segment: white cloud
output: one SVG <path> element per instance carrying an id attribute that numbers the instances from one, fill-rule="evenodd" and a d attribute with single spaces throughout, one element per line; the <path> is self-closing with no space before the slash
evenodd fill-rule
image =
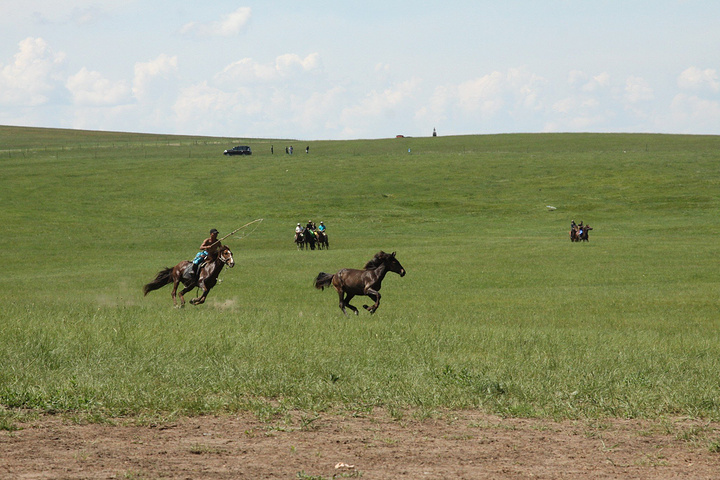
<path id="1" fill-rule="evenodd" d="M 93 71 L 89 71 L 84 67 L 77 73 L 69 77 L 66 83 L 66 87 L 71 92 L 75 105 L 92 106 L 106 106 L 122 104 L 130 102 L 130 90 L 125 82 L 113 82 L 103 77 L 99 72 Z"/>
<path id="2" fill-rule="evenodd" d="M 367 94 L 365 98 L 356 105 L 343 110 L 343 116 L 359 119 L 363 117 L 368 118 L 384 115 L 392 115 L 392 110 L 397 107 L 406 99 L 411 97 L 418 83 L 418 79 L 413 79 L 393 86 L 381 92 L 373 91 Z"/>
<path id="3" fill-rule="evenodd" d="M 629 76 L 626 81 L 624 98 L 631 103 L 636 103 L 642 101 L 648 101 L 654 99 L 654 93 L 652 88 L 646 80 L 641 77 L 633 76 Z"/>
<path id="4" fill-rule="evenodd" d="M 398 117 L 402 118 L 401 123 L 406 124 L 405 118 L 412 118 L 414 107 L 417 103 L 417 95 L 421 81 L 417 77 L 409 80 L 395 84 L 380 92 L 374 90 L 370 92 L 360 101 L 356 104 L 342 109 L 340 116 L 340 124 L 344 138 L 350 138 L 362 135 L 370 129 L 376 128 L 380 125 L 385 125 L 388 130 L 388 136 L 393 134 L 389 129 L 398 122 Z"/>
<path id="5" fill-rule="evenodd" d="M 279 76 L 274 64 L 261 64 L 250 58 L 244 58 L 229 65 L 216 75 L 215 79 L 221 82 L 237 82 L 248 83 L 268 81 L 273 80 Z"/>
<path id="6" fill-rule="evenodd" d="M 571 70 L 568 75 L 568 85 L 575 86 L 579 84 L 583 83 L 587 81 L 588 76 L 585 72 L 578 70 Z"/>
<path id="7" fill-rule="evenodd" d="M 671 105 L 671 123 L 677 132 L 678 127 L 684 132 L 701 133 L 716 133 L 720 124 L 720 103 L 716 101 L 704 99 L 697 96 L 680 93 L 673 98 Z"/>
<path id="8" fill-rule="evenodd" d="M 195 22 L 191 22 L 183 26 L 180 31 L 183 34 L 190 34 L 202 37 L 208 37 L 215 36 L 228 37 L 237 35 L 242 31 L 249 21 L 251 17 L 251 8 L 247 7 L 242 7 L 231 13 L 226 15 L 219 21 L 201 23 Z"/>
<path id="9" fill-rule="evenodd" d="M 612 109 L 604 110 L 602 99 L 597 97 L 586 94 L 578 94 L 562 98 L 552 103 L 551 111 L 546 113 L 546 119 L 544 131 L 579 131 L 601 126 L 610 118 L 613 116 Z"/>
<path id="10" fill-rule="evenodd" d="M 34 38 L 30 37 L 18 43 L 19 52 L 15 54 L 13 63 L 6 66 L 0 65 L 0 104 L 34 106 L 45 104 L 48 100 L 48 95 L 55 89 L 60 77 L 58 69 L 63 62 L 65 57 L 64 53 L 55 53 L 42 38 Z"/>
<path id="11" fill-rule="evenodd" d="M 591 80 L 582 86 L 582 90 L 585 92 L 594 92 L 606 87 L 610 85 L 610 76 L 606 71 L 595 76 L 593 76 Z"/>
<path id="12" fill-rule="evenodd" d="M 198 118 L 197 113 L 205 114 L 209 113 L 213 114 L 224 111 L 230 111 L 236 103 L 237 94 L 225 92 L 219 89 L 209 86 L 206 81 L 205 82 L 182 89 L 178 98 L 173 107 L 180 121 L 186 121 Z"/>
<path id="13" fill-rule="evenodd" d="M 214 79 L 222 84 L 233 85 L 238 83 L 245 84 L 266 84 L 288 78 L 293 78 L 305 73 L 313 72 L 319 68 L 321 63 L 319 53 L 313 53 L 303 58 L 295 54 L 284 54 L 277 57 L 273 63 L 260 63 L 250 58 L 244 58 L 229 65 L 216 75 Z"/>
<path id="14" fill-rule="evenodd" d="M 300 108 L 296 115 L 297 124 L 310 132 L 314 129 L 335 129 L 338 127 L 337 118 L 337 113 L 345 100 L 344 95 L 347 91 L 341 87 L 333 87 L 326 91 L 313 93 L 300 106 Z"/>
<path id="15" fill-rule="evenodd" d="M 320 63 L 318 53 L 313 53 L 304 58 L 304 59 L 295 54 L 286 54 L 279 56 L 276 60 L 276 68 L 279 73 L 284 76 L 291 75 L 294 73 L 307 72 L 317 69 Z"/>
<path id="16" fill-rule="evenodd" d="M 718 81 L 718 72 L 713 69 L 708 69 L 702 70 L 693 66 L 683 71 L 678 78 L 678 87 L 685 89 L 698 89 L 707 87 L 716 92 L 720 91 L 720 81 Z"/>
<path id="17" fill-rule="evenodd" d="M 504 103 L 502 95 L 503 83 L 506 77 L 501 73 L 496 71 L 475 79 L 461 83 L 457 87 L 457 97 L 458 105 L 462 110 L 469 111 L 477 111 L 485 115 L 492 115 L 501 109 Z"/>
<path id="18" fill-rule="evenodd" d="M 543 97 L 543 88 L 546 82 L 542 77 L 520 68 L 510 68 L 506 73 L 495 71 L 483 76 L 454 85 L 445 85 L 437 86 L 427 102 L 417 112 L 418 118 L 423 118 L 429 121 L 435 118 L 443 119 L 453 117 L 455 112 L 459 112 L 463 117 L 476 120 L 480 117 L 486 121 L 494 117 L 503 116 L 507 119 L 511 117 L 524 117 L 530 114 L 534 114 L 542 109 L 546 101 Z"/>
<path id="19" fill-rule="evenodd" d="M 137 0 L 25 0 L 21 2 L 5 1 L 0 3 L 0 17 L 19 19 L 25 19 L 30 18 L 46 27 L 56 25 L 65 25 L 69 24 L 82 25 L 94 22 L 100 18 L 109 18 L 126 9 L 133 7 Z"/>
<path id="20" fill-rule="evenodd" d="M 233 91 L 226 91 L 210 85 L 206 81 L 195 85 L 181 89 L 172 107 L 175 119 L 183 131 L 211 134 L 218 131 L 229 132 L 228 125 L 233 129 L 240 129 L 244 132 L 248 130 L 250 125 L 265 113 L 264 108 L 269 100 L 265 97 L 260 98 L 248 89 L 241 88 Z"/>
<path id="21" fill-rule="evenodd" d="M 136 63 L 134 68 L 133 93 L 138 99 L 144 99 L 149 97 L 153 83 L 166 80 L 177 72 L 178 64 L 177 56 L 169 56 L 165 54 L 161 54 L 156 59 L 146 62 Z M 163 91 L 167 89 L 167 85 L 159 84 L 155 90 Z"/>

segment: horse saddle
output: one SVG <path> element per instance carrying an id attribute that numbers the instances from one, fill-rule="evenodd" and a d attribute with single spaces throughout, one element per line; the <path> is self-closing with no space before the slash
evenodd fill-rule
<path id="1" fill-rule="evenodd" d="M 196 266 L 192 263 L 190 263 L 185 269 L 183 272 L 183 278 L 190 280 L 195 279 L 197 279 L 198 274 L 201 270 L 201 266 L 197 266 L 197 273 L 194 268 Z"/>

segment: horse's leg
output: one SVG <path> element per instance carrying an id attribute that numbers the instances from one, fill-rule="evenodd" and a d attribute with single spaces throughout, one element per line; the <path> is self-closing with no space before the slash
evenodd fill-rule
<path id="1" fill-rule="evenodd" d="M 347 315 L 345 308 L 346 307 L 353 311 L 358 316 L 358 309 L 350 304 L 349 302 L 354 296 L 354 294 L 347 293 L 345 297 L 342 291 L 339 292 L 340 302 L 340 307 L 344 314 Z"/>
<path id="2" fill-rule="evenodd" d="M 210 290 L 206 287 L 204 286 L 200 288 L 202 288 L 203 292 L 201 296 L 197 298 L 191 300 L 190 303 L 194 305 L 199 305 L 204 303 L 207 296 Z"/>
<path id="3" fill-rule="evenodd" d="M 342 311 L 344 315 L 348 315 L 347 314 L 345 310 L 344 293 L 341 289 L 337 289 L 337 290 L 339 297 L 339 307 Z"/>
<path id="4" fill-rule="evenodd" d="M 174 306 L 176 306 L 177 308 L 176 295 L 180 280 L 176 278 L 173 283 L 173 288 L 171 292 L 171 296 L 173 301 Z M 182 296 L 181 294 L 181 298 L 182 300 Z"/>
<path id="5" fill-rule="evenodd" d="M 194 285 L 191 285 L 184 288 L 180 291 L 180 296 L 181 302 L 180 307 L 184 307 L 185 303 L 184 295 L 190 291 L 194 288 Z"/>
<path id="6" fill-rule="evenodd" d="M 375 302 L 373 306 L 364 305 L 362 306 L 372 314 L 376 311 L 379 306 L 381 296 L 378 291 L 371 289 L 367 289 L 366 295 L 371 298 Z"/>

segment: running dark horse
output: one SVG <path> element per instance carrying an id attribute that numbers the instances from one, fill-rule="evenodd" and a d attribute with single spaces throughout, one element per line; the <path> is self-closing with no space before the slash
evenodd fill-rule
<path id="1" fill-rule="evenodd" d="M 192 261 L 182 261 L 173 268 L 168 267 L 158 272 L 154 280 L 143 287 L 144 295 L 173 282 L 173 288 L 171 294 L 174 305 L 177 306 L 176 294 L 180 281 L 186 287 L 180 291 L 180 307 L 184 307 L 185 302 L 184 295 L 195 287 L 200 287 L 204 291 L 200 297 L 190 300 L 190 304 L 197 305 L 204 303 L 210 290 L 215 286 L 219 275 L 225 265 L 231 268 L 235 265 L 231 250 L 226 246 L 222 246 L 214 257 L 208 257 L 198 276 L 194 277 L 192 273 Z"/>
<path id="2" fill-rule="evenodd" d="M 362 306 L 372 314 L 376 311 L 379 305 L 381 296 L 379 292 L 382 281 L 388 271 L 396 273 L 402 277 L 407 273 L 396 257 L 396 253 L 389 254 L 381 251 L 365 264 L 364 270 L 350 269 L 343 269 L 334 274 L 320 272 L 316 278 L 314 284 L 317 289 L 323 290 L 331 285 L 335 288 L 339 296 L 339 308 L 347 315 L 345 307 L 350 308 L 357 316 L 358 310 L 348 302 L 355 296 L 361 295 L 370 297 L 375 302 L 373 306 L 364 305 Z"/>

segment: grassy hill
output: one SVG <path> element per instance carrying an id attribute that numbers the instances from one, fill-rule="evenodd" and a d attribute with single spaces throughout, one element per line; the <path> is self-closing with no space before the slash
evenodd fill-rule
<path id="1" fill-rule="evenodd" d="M 507 415 L 573 417 L 686 415 L 720 420 L 720 385 L 717 381 L 720 283 L 717 272 L 720 137 L 610 134 L 534 134 L 339 141 L 311 141 L 196 137 L 0 127 L 0 216 L 4 274 L 0 279 L 0 403 L 8 416 L 22 409 L 82 412 L 94 415 L 197 413 L 248 410 L 272 417 L 291 409 L 364 411 L 381 405 L 399 416 L 410 411 L 423 415 L 445 408 L 478 408 Z M 211 227 L 224 234 L 256 218 L 265 219 L 250 236 L 228 238 L 238 266 L 225 272 L 204 306 L 173 310 L 168 288 L 143 297 L 140 288 L 162 268 L 193 257 Z M 382 305 L 374 316 L 342 317 L 335 293 L 311 288 L 316 273 L 361 266 L 381 249 L 395 252 L 409 274 L 403 278 L 391 274 L 384 280 Z M 291 241 L 295 223 L 326 222 L 332 247 L 326 251 L 297 251 Z M 567 233 L 572 219 L 593 225 L 589 243 L 571 244 Z M 251 157 L 224 157 L 221 151 L 238 143 L 252 146 Z"/>

